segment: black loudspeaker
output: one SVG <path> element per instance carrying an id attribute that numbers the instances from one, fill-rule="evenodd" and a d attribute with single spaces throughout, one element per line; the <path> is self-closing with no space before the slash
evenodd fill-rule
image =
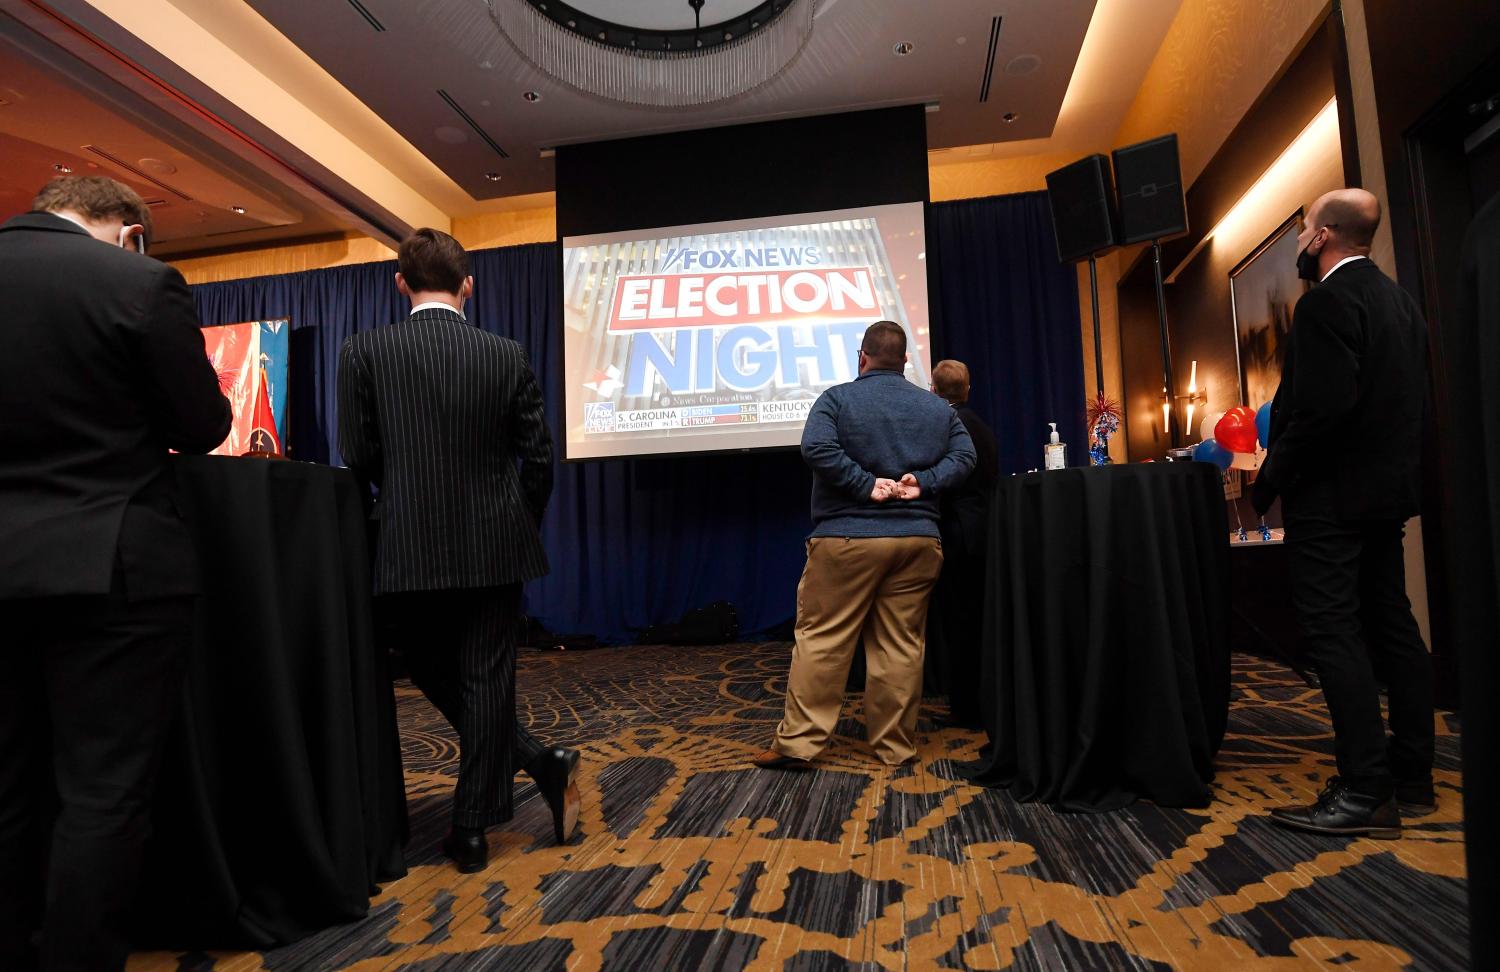
<path id="1" fill-rule="evenodd" d="M 1118 244 L 1118 228 L 1109 160 L 1102 154 L 1089 156 L 1046 175 L 1049 202 L 1060 262 L 1066 263 L 1110 250 Z"/>
<path id="2" fill-rule="evenodd" d="M 1186 233 L 1188 226 L 1176 135 L 1171 134 L 1113 151 L 1114 168 L 1119 196 L 1120 242 L 1125 245 L 1168 238 Z"/>

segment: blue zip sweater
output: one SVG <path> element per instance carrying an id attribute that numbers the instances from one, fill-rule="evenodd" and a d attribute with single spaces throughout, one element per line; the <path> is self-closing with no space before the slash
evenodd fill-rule
<path id="1" fill-rule="evenodd" d="M 852 381 L 827 389 L 812 406 L 804 430 L 800 451 L 815 477 L 810 505 L 814 527 L 810 537 L 852 537 L 939 536 L 938 496 L 962 483 L 976 464 L 973 443 L 956 413 L 943 399 L 909 382 L 899 371 L 871 369 Z M 876 478 L 900 479 L 907 472 L 914 474 L 922 490 L 918 500 L 891 499 L 877 504 L 870 497 Z"/>

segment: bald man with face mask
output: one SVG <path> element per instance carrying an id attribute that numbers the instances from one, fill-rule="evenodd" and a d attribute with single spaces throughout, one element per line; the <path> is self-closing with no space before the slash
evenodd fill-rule
<path id="1" fill-rule="evenodd" d="M 1292 598 L 1306 654 L 1319 674 L 1334 729 L 1338 774 L 1329 778 L 1316 803 L 1272 811 L 1277 824 L 1318 834 L 1394 838 L 1401 835 L 1402 815 L 1421 816 L 1435 811 L 1433 702 L 1430 660 L 1406 598 L 1402 541 L 1405 521 L 1419 512 L 1422 439 L 1428 391 L 1427 328 L 1415 301 L 1369 259 L 1370 246 L 1381 215 L 1378 200 L 1363 189 L 1347 189 L 1325 194 L 1312 205 L 1299 240 L 1298 274 L 1316 284 L 1296 304 L 1281 383 L 1274 401 L 1268 455 L 1253 490 L 1254 505 L 1262 514 L 1281 496 Z M 1379 683 L 1388 685 L 1390 738 L 1382 719 Z"/>

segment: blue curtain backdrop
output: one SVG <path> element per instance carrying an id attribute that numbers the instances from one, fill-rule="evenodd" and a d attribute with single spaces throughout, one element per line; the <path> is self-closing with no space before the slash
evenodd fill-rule
<path id="1" fill-rule="evenodd" d="M 1060 265 L 1045 191 L 935 204 L 928 248 L 935 259 L 931 275 L 940 313 L 935 350 L 943 357 L 964 361 L 971 369 L 971 407 L 996 431 L 1002 475 L 1042 468 L 1050 421 L 1056 423 L 1071 466 L 1087 463 L 1082 339 L 1075 265 Z"/>
<path id="2" fill-rule="evenodd" d="M 808 520 L 810 478 L 795 451 L 742 455 L 602 461 L 559 465 L 556 488 L 544 522 L 544 537 L 553 572 L 527 587 L 528 610 L 552 631 L 593 634 L 612 642 L 634 641 L 635 631 L 721 599 L 736 604 L 745 633 L 771 628 L 793 617 Z M 938 349 L 969 364 L 975 377 L 972 405 L 997 429 L 1003 473 L 1038 467 L 1048 421 L 1058 420 L 1073 460 L 1082 455 L 1082 355 L 1075 270 L 1058 266 L 1045 196 L 1039 193 L 934 205 L 932 300 L 943 324 Z M 289 447 L 297 459 L 337 463 L 335 385 L 338 351 L 349 334 L 403 319 L 408 309 L 393 286 L 394 261 L 195 286 L 193 290 L 203 325 L 288 317 L 291 321 Z M 550 242 L 473 252 L 476 287 L 467 314 L 480 328 L 518 340 L 527 349 L 542 386 L 556 442 L 561 410 L 558 248 Z"/>

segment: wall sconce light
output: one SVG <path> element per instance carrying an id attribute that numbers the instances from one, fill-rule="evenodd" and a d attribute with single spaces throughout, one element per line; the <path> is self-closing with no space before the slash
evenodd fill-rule
<path id="1" fill-rule="evenodd" d="M 1190 380 L 1186 394 L 1177 396 L 1179 400 L 1186 402 L 1186 421 L 1185 426 L 1186 434 L 1190 436 L 1194 428 L 1193 420 L 1195 410 L 1206 407 L 1207 397 L 1206 383 L 1201 389 L 1197 382 L 1197 360 L 1192 360 L 1191 365 L 1191 371 Z"/>

